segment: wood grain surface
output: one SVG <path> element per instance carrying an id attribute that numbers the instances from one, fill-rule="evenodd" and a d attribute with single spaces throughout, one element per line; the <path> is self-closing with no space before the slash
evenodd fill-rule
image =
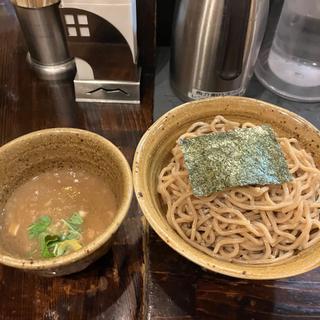
<path id="1" fill-rule="evenodd" d="M 300 319 L 320 319 L 320 305 L 319 301 L 320 283 L 320 270 L 316 269 L 303 275 L 290 278 L 272 281 L 256 281 L 237 279 L 206 271 L 182 257 L 165 244 L 154 232 L 150 231 L 148 246 L 149 250 L 147 265 L 148 265 L 147 288 L 148 296 L 146 318 L 154 320 L 172 319 L 181 320 L 194 319 L 235 320 Z"/>
<path id="2" fill-rule="evenodd" d="M 119 105 L 88 103 L 75 103 L 73 81 L 48 82 L 38 80 L 31 72 L 26 62 L 26 47 L 13 9 L 8 0 L 0 0 L 0 145 L 21 135 L 38 129 L 54 127 L 75 127 L 91 130 L 107 138 L 120 148 L 131 163 L 135 148 L 142 134 L 152 122 L 153 91 L 152 55 L 154 16 L 154 1 L 146 0 L 138 0 L 139 6 L 149 12 L 149 16 L 140 15 L 139 27 L 148 29 L 150 43 L 146 40 L 141 40 L 141 63 L 144 69 L 141 105 Z M 0 267 L 0 319 L 6 320 L 17 319 L 43 319 L 48 320 L 75 319 L 135 319 L 142 318 L 143 274 L 144 265 L 142 245 L 142 231 L 141 214 L 138 209 L 136 201 L 133 201 L 129 214 L 118 232 L 110 252 L 84 271 L 70 276 L 58 278 L 42 278 L 6 267 Z"/>

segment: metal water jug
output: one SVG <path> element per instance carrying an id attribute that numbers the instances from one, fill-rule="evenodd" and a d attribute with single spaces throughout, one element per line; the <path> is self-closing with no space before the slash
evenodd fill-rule
<path id="1" fill-rule="evenodd" d="M 243 95 L 253 73 L 254 67 L 262 41 L 268 16 L 269 0 L 179 0 L 177 4 L 173 29 L 173 38 L 170 67 L 171 84 L 176 94 L 183 100 L 192 100 L 223 95 Z"/>

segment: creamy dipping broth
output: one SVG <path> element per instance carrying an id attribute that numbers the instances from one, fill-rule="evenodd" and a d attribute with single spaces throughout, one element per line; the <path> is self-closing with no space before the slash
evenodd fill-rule
<path id="1" fill-rule="evenodd" d="M 2 210 L 0 220 L 0 237 L 4 248 L 11 253 L 26 258 L 48 258 L 67 254 L 77 250 L 86 245 L 105 231 L 110 224 L 116 212 L 116 200 L 110 188 L 103 179 L 92 175 L 84 171 L 60 169 L 46 172 L 34 177 L 23 184 L 14 191 Z"/>

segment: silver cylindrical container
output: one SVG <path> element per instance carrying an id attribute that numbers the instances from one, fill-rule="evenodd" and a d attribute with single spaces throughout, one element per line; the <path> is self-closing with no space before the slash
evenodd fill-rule
<path id="1" fill-rule="evenodd" d="M 177 4 L 173 32 L 173 38 L 170 68 L 171 84 L 176 94 L 183 100 L 192 100 L 221 95 L 241 95 L 245 93 L 247 84 L 253 73 L 254 66 L 264 34 L 268 14 L 269 0 L 179 0 Z"/>
<path id="2" fill-rule="evenodd" d="M 56 80 L 70 78 L 74 77 L 75 73 L 75 66 L 74 59 L 70 57 L 67 44 L 66 37 L 61 18 L 59 8 L 60 0 L 55 3 L 44 7 L 36 8 L 28 8 L 15 5 L 15 9 L 24 35 L 29 52 L 27 58 L 28 61 L 40 78 L 50 80 Z"/>

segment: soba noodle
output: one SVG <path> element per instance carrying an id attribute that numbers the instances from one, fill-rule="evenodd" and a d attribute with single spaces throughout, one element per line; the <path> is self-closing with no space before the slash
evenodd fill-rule
<path id="1" fill-rule="evenodd" d="M 167 207 L 166 218 L 174 230 L 186 241 L 194 247 L 213 257 L 225 260 L 251 264 L 272 263 L 288 258 L 318 242 L 320 238 L 320 222 L 319 218 L 320 202 L 319 192 L 320 182 L 320 172 L 316 167 L 312 156 L 299 147 L 298 141 L 293 138 L 277 138 L 280 144 L 287 161 L 289 169 L 295 179 L 282 185 L 250 186 L 233 188 L 205 197 L 196 197 L 192 193 L 188 177 L 188 172 L 184 165 L 183 154 L 177 144 L 172 151 L 173 157 L 169 163 L 161 172 L 159 176 L 158 191 Z M 255 127 L 250 123 L 240 123 L 229 121 L 218 115 L 211 123 L 199 122 L 193 124 L 179 139 L 201 135 L 213 132 L 230 130 L 241 127 Z"/>

